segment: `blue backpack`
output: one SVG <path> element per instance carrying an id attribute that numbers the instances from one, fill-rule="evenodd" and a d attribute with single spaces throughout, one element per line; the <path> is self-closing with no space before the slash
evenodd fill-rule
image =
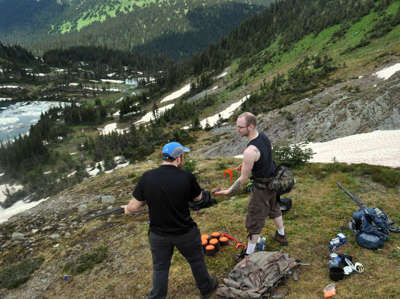
<path id="1" fill-rule="evenodd" d="M 361 246 L 370 249 L 377 249 L 382 247 L 384 243 L 388 238 L 389 234 L 389 223 L 387 215 L 382 211 L 378 208 L 362 208 L 356 212 L 352 216 L 352 220 L 350 224 L 351 229 L 356 232 L 356 242 Z"/>

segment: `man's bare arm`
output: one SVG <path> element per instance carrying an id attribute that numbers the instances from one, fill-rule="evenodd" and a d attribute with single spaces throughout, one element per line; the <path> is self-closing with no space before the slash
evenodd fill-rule
<path id="1" fill-rule="evenodd" d="M 234 192 L 233 193 L 239 190 L 241 185 L 241 183 L 240 178 L 236 180 L 229 189 L 230 189 L 230 192 Z"/>
<path id="2" fill-rule="evenodd" d="M 258 160 L 260 156 L 260 152 L 258 150 L 255 146 L 250 146 L 244 151 L 243 156 L 243 161 L 241 169 L 241 175 L 232 185 L 229 189 L 220 191 L 213 193 L 216 195 L 226 195 L 239 190 L 240 186 L 246 184 L 249 179 L 254 163 Z"/>

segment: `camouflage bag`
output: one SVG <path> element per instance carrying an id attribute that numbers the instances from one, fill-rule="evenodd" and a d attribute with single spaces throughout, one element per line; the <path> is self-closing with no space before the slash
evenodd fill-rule
<path id="1" fill-rule="evenodd" d="M 217 295 L 224 298 L 267 298 L 271 296 L 275 296 L 274 292 L 278 286 L 282 283 L 292 274 L 294 274 L 294 268 L 299 265 L 294 258 L 290 258 L 288 254 L 281 252 L 276 252 L 260 251 L 249 255 L 247 259 L 246 265 L 242 267 L 244 260 L 240 261 L 219 286 L 217 291 Z"/>
<path id="2" fill-rule="evenodd" d="M 272 180 L 268 185 L 268 188 L 273 191 L 277 192 L 278 195 L 281 195 L 290 192 L 293 187 L 295 183 L 295 180 L 293 174 L 289 168 L 283 165 L 281 165 L 276 168 L 275 174 Z"/>

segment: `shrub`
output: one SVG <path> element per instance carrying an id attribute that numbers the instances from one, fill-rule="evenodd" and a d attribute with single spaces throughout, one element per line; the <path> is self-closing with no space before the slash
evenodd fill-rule
<path id="1" fill-rule="evenodd" d="M 34 271 L 38 269 L 44 260 L 43 258 L 35 258 L 31 259 L 27 259 L 16 264 L 10 266 L 0 271 L 0 288 L 4 288 L 11 289 L 16 288 L 22 284 L 29 280 L 30 276 Z"/>
<path id="2" fill-rule="evenodd" d="M 220 160 L 217 161 L 216 170 L 225 170 L 230 167 L 227 166 L 227 165 L 226 161 Z"/>
<path id="3" fill-rule="evenodd" d="M 273 147 L 273 155 L 275 163 L 279 165 L 282 164 L 292 168 L 298 166 L 304 165 L 311 159 L 314 154 L 311 149 L 304 149 L 304 145 L 306 145 L 306 142 L 301 144 L 283 145 L 284 146 L 277 145 Z"/>
<path id="4" fill-rule="evenodd" d="M 184 163 L 183 169 L 192 173 L 195 171 L 197 162 L 195 161 L 197 160 L 192 159 L 190 160 L 185 160 L 185 165 Z"/>
<path id="5" fill-rule="evenodd" d="M 400 171 L 393 169 L 379 168 L 381 169 L 376 169 L 376 171 L 371 175 L 372 180 L 385 186 L 391 188 L 395 187 L 400 185 Z"/>

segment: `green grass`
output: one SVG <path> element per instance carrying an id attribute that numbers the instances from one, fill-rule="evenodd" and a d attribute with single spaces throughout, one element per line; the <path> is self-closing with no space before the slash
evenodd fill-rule
<path id="1" fill-rule="evenodd" d="M 102 4 L 92 8 L 93 9 L 81 12 L 80 17 L 76 21 L 76 30 L 79 31 L 83 28 L 95 22 L 104 22 L 108 18 L 112 18 L 116 17 L 118 12 L 125 14 L 134 11 L 135 6 L 141 8 L 153 3 L 161 3 L 167 0 L 142 0 L 133 2 L 129 0 L 120 0 L 115 2 L 114 2 L 112 6 Z M 73 25 L 69 20 L 59 26 L 60 33 L 69 33 L 72 29 Z"/>
<path id="2" fill-rule="evenodd" d="M 264 73 L 283 73 L 306 56 L 321 54 L 327 54 L 338 62 L 357 60 L 363 57 L 385 50 L 385 45 L 392 45 L 398 42 L 400 35 L 400 26 L 395 27 L 393 30 L 383 37 L 375 40 L 371 40 L 368 45 L 350 51 L 348 50 L 354 48 L 364 40 L 368 40 L 368 32 L 373 28 L 377 21 L 381 16 L 373 12 L 350 26 L 343 38 L 334 43 L 331 42 L 331 38 L 334 33 L 340 29 L 343 25 L 335 25 L 324 30 L 317 35 L 309 34 L 292 46 L 290 50 L 284 53 L 280 53 L 279 46 L 280 36 L 267 48 L 261 51 L 258 55 L 262 57 L 269 53 L 275 54 L 272 58 L 272 62 L 264 65 L 262 69 Z M 400 1 L 395 1 L 386 9 L 386 13 L 393 16 L 397 11 L 400 5 Z M 256 74 L 247 71 L 242 82 L 247 82 L 266 75 L 258 73 Z M 239 59 L 235 60 L 231 65 L 233 70 L 237 69 Z M 344 54 L 347 49 L 348 53 Z"/>
<path id="3" fill-rule="evenodd" d="M 387 13 L 392 16 L 396 15 L 396 14 L 398 11 L 400 7 L 400 1 L 395 1 L 386 9 L 386 13 Z"/>
<path id="4" fill-rule="evenodd" d="M 399 185 L 396 180 L 400 174 L 399 170 L 362 164 L 352 165 L 335 163 L 331 164 L 308 164 L 293 170 L 298 183 L 287 196 L 293 199 L 293 208 L 283 217 L 290 246 L 282 248 L 284 252 L 311 265 L 298 268 L 299 281 L 290 280 L 285 284 L 291 289 L 287 298 L 322 298 L 322 288 L 331 282 L 328 275 L 328 243 L 341 230 L 347 237 L 348 243 L 340 248 L 339 252 L 351 255 L 355 261 L 363 263 L 366 269 L 363 274 L 350 276 L 336 284 L 339 298 L 398 298 L 400 294 L 397 284 L 399 279 L 400 255 L 398 247 L 400 235 L 392 233 L 382 249 L 374 251 L 359 247 L 352 233 L 345 227 L 358 207 L 335 184 L 339 181 L 347 190 L 356 195 L 368 206 L 382 208 L 396 222 L 400 221 Z M 74 297 L 93 298 L 97 297 L 120 298 L 140 298 L 150 292 L 152 277 L 152 265 L 147 233 L 148 227 L 148 215 L 135 217 L 121 216 L 99 218 L 83 224 L 82 228 L 63 241 L 63 247 L 56 251 L 43 240 L 40 251 L 46 259 L 46 267 L 53 270 L 52 275 L 58 277 L 42 295 L 48 298 Z M 202 233 L 226 232 L 242 242 L 246 242 L 247 234 L 244 226 L 249 194 L 243 191 L 235 196 L 217 197 L 218 204 L 206 209 L 190 213 Z M 79 197 L 99 193 L 103 186 L 107 186 L 107 194 L 113 194 L 121 200 L 128 200 L 134 184 L 142 172 L 150 167 L 149 163 L 141 162 L 110 174 L 93 178 L 70 189 L 67 193 Z M 198 298 L 198 293 L 190 267 L 180 253 L 174 251 L 169 278 L 169 298 Z M 192 152 L 187 159 L 196 159 L 196 170 L 201 171 L 199 182 L 203 189 L 210 190 L 216 186 L 227 187 L 232 184 L 223 177 L 223 169 L 236 167 L 240 160 L 234 159 L 200 159 Z M 241 251 L 231 243 L 212 257 L 205 257 L 210 274 L 215 274 L 221 282 L 235 266 L 234 256 Z M 268 218 L 261 234 L 267 237 L 266 251 L 281 250 L 280 246 L 269 237 L 276 230 L 273 222 Z M 374 174 L 387 174 L 397 187 L 387 187 L 381 182 L 374 181 Z M 60 278 L 73 273 L 79 277 L 67 283 Z M 119 184 L 111 184 L 118 180 Z"/>

